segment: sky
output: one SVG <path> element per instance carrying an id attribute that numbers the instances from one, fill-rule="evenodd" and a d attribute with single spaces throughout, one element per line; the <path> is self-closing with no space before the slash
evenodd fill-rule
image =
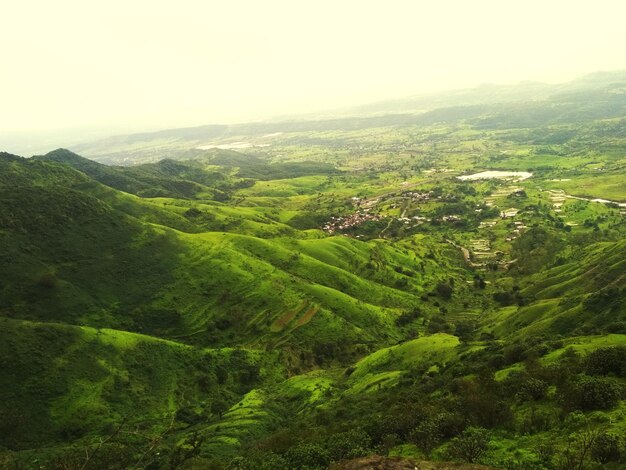
<path id="1" fill-rule="evenodd" d="M 384 0 L 283 1 L 279 0 L 184 0 L 170 1 L 148 0 L 20 0 L 0 5 L 0 134 L 26 135 L 31 132 L 62 133 L 64 129 L 98 129 L 118 133 L 125 131 L 260 120 L 282 115 L 308 113 L 441 90 L 474 86 L 483 83 L 510 83 L 525 80 L 563 82 L 594 71 L 626 69 L 625 1 L 497 0 Z"/>

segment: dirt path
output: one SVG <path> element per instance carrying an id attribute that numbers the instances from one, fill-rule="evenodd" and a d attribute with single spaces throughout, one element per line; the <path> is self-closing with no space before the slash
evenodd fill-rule
<path id="1" fill-rule="evenodd" d="M 465 261 L 469 266 L 474 267 L 482 267 L 486 264 L 482 263 L 474 263 L 471 259 L 471 255 L 470 251 L 466 248 L 458 244 L 451 240 L 446 239 L 445 241 L 455 247 L 461 250 L 462 253 Z"/>
<path id="2" fill-rule="evenodd" d="M 392 222 L 393 222 L 393 218 L 390 218 L 388 223 L 386 227 L 379 233 L 379 238 L 384 238 L 384 232 L 386 232 L 389 228 Z"/>

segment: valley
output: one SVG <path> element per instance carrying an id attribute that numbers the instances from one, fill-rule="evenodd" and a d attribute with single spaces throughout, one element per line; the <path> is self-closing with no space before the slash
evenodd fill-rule
<path id="1" fill-rule="evenodd" d="M 101 468 L 322 469 L 350 459 L 383 457 L 443 462 L 451 460 L 509 469 L 623 468 L 626 455 L 626 248 L 626 95 L 612 92 L 626 83 L 625 74 L 607 74 L 545 90 L 545 98 L 501 91 L 502 102 L 484 101 L 484 90 L 466 92 L 467 104 L 413 108 L 410 102 L 378 105 L 393 112 L 329 119 L 208 126 L 114 137 L 31 157 L 0 152 L 0 468 Z M 469 441 L 480 446 L 479 459 L 464 452 Z"/>

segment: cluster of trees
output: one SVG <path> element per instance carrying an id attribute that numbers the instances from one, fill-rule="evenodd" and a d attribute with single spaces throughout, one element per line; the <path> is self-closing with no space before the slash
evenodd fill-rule
<path id="1" fill-rule="evenodd" d="M 326 469 L 333 462 L 368 455 L 374 451 L 371 438 L 363 429 L 354 429 L 310 440 L 302 441 L 294 445 L 291 439 L 284 433 L 280 433 L 273 439 L 261 443 L 261 448 L 270 447 L 274 450 L 267 452 L 252 452 L 249 456 L 235 458 L 229 462 L 226 468 L 230 470 L 287 470 L 295 468 L 311 470 Z"/>
<path id="2" fill-rule="evenodd" d="M 467 354 L 463 360 L 448 366 L 441 364 L 438 373 L 432 374 L 420 369 L 409 372 L 397 388 L 358 397 L 342 397 L 336 407 L 319 409 L 310 416 L 250 449 L 246 456 L 237 458 L 229 469 L 266 468 L 264 462 L 271 462 L 272 468 L 326 468 L 332 461 L 375 453 L 384 454 L 399 444 L 414 444 L 427 456 L 510 467 L 556 469 L 584 468 L 591 462 L 602 464 L 620 461 L 626 457 L 625 442 L 604 425 L 591 422 L 584 413 L 589 411 L 610 410 L 626 397 L 626 390 L 622 380 L 626 375 L 626 347 L 601 348 L 583 357 L 571 350 L 566 350 L 557 362 L 543 366 L 537 359 L 553 349 L 563 347 L 559 342 L 535 338 L 526 342 L 504 345 L 493 341 L 486 349 Z M 516 464 L 489 450 L 497 448 L 496 441 L 503 437 L 523 434 L 532 435 L 549 432 L 553 441 L 539 444 Z M 495 380 L 494 370 L 521 361 L 524 367 L 512 371 L 502 380 Z M 305 438 L 297 429 L 305 427 L 315 438 Z"/>

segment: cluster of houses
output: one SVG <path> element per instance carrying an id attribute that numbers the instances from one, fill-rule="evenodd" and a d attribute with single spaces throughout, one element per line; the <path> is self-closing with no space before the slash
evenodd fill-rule
<path id="1" fill-rule="evenodd" d="M 352 197 L 351 202 L 355 209 L 354 213 L 348 216 L 338 217 L 333 217 L 321 227 L 327 233 L 332 234 L 338 231 L 343 231 L 362 224 L 368 221 L 381 221 L 384 217 L 379 214 L 371 213 L 378 204 L 391 198 L 404 198 L 417 203 L 427 203 L 434 200 L 441 200 L 442 196 L 437 196 L 431 191 L 405 191 L 399 193 L 391 193 L 371 198 Z M 406 217 L 406 208 L 397 220 L 407 225 L 412 223 L 418 225 L 432 220 L 429 218 L 420 216 Z M 511 241 L 517 238 L 526 227 L 522 222 L 515 221 L 513 231 L 507 236 L 506 241 Z M 500 219 L 511 219 L 516 217 L 521 210 L 512 207 L 500 212 Z M 443 215 L 440 222 L 455 223 L 464 220 L 458 215 Z M 484 221 L 480 222 L 480 228 L 487 228 L 495 226 L 498 221 Z M 507 188 L 502 194 L 515 194 L 524 190 L 520 188 Z M 399 208 L 400 204 L 392 204 L 389 208 Z M 492 207 L 494 201 L 489 201 Z M 483 209 L 476 209 L 477 213 Z"/>
<path id="2" fill-rule="evenodd" d="M 567 197 L 565 192 L 561 190 L 549 190 L 549 198 L 552 203 L 554 212 L 557 213 L 562 213 L 562 207 Z"/>
<path id="3" fill-rule="evenodd" d="M 515 217 L 519 212 L 519 209 L 514 208 L 510 208 L 500 212 L 502 213 L 500 214 L 502 219 L 511 218 Z"/>
<path id="4" fill-rule="evenodd" d="M 359 211 L 345 217 L 331 217 L 329 221 L 324 225 L 322 227 L 323 230 L 330 234 L 363 224 L 364 222 L 371 221 L 378 221 L 383 218 L 378 214 L 374 214 L 364 211 Z"/>
<path id="5" fill-rule="evenodd" d="M 515 221 L 514 223 L 513 221 L 513 228 L 509 235 L 504 239 L 508 242 L 510 242 L 514 240 L 520 236 L 527 227 L 524 223 L 519 221 Z"/>
<path id="6" fill-rule="evenodd" d="M 400 195 L 404 197 L 410 198 L 412 202 L 423 203 L 429 202 L 433 196 L 433 191 L 424 192 L 412 191 L 408 191 L 410 192 L 405 192 Z"/>
<path id="7" fill-rule="evenodd" d="M 474 239 L 470 241 L 470 250 L 472 257 L 482 262 L 480 265 L 483 266 L 487 260 L 493 259 L 497 255 L 491 249 L 491 245 L 489 240 L 483 239 Z"/>
<path id="8" fill-rule="evenodd" d="M 490 228 L 496 225 L 497 224 L 497 220 L 495 221 L 481 221 L 479 225 L 479 228 Z"/>
<path id="9" fill-rule="evenodd" d="M 384 218 L 378 214 L 369 213 L 373 208 L 382 202 L 394 197 L 399 197 L 408 199 L 412 202 L 423 203 L 429 202 L 434 196 L 432 191 L 425 192 L 417 191 L 404 191 L 398 196 L 397 193 L 391 193 L 375 197 L 369 199 L 358 197 L 352 197 L 351 201 L 356 210 L 354 214 L 343 217 L 333 217 L 320 228 L 330 234 L 357 226 L 368 221 L 378 221 Z M 420 216 L 406 217 L 403 215 L 397 219 L 405 224 L 413 223 L 418 224 L 431 221 L 431 219 Z M 444 216 L 444 221 L 457 221 L 461 219 L 456 216 Z M 389 208 L 398 208 L 399 204 L 392 204 Z"/>
<path id="10" fill-rule="evenodd" d="M 512 229 L 505 239 L 505 241 L 510 242 L 514 240 L 520 236 L 527 227 L 523 222 L 519 221 L 514 221 L 509 223 L 509 225 Z M 520 211 L 519 209 L 511 208 L 501 211 L 500 215 L 501 219 L 508 219 L 516 217 Z M 498 222 L 496 219 L 491 221 L 484 221 L 480 222 L 479 228 L 490 228 L 496 225 Z"/>
<path id="11" fill-rule="evenodd" d="M 408 224 L 411 222 L 415 222 L 417 226 L 418 225 L 421 224 L 425 222 L 430 222 L 431 220 L 432 219 L 426 217 L 420 216 L 413 216 L 411 217 L 399 217 L 397 220 L 404 223 L 404 224 Z"/>
<path id="12" fill-rule="evenodd" d="M 352 197 L 351 200 L 353 205 L 362 209 L 371 209 L 380 203 L 388 200 L 397 198 L 408 199 L 412 202 L 421 203 L 426 203 L 434 198 L 432 191 L 425 192 L 415 191 L 405 191 L 399 194 L 396 192 L 386 194 L 368 199 L 357 197 Z M 399 204 L 394 204 L 389 207 L 394 208 L 399 207 Z M 441 196 L 440 196 L 435 199 L 441 199 Z"/>

